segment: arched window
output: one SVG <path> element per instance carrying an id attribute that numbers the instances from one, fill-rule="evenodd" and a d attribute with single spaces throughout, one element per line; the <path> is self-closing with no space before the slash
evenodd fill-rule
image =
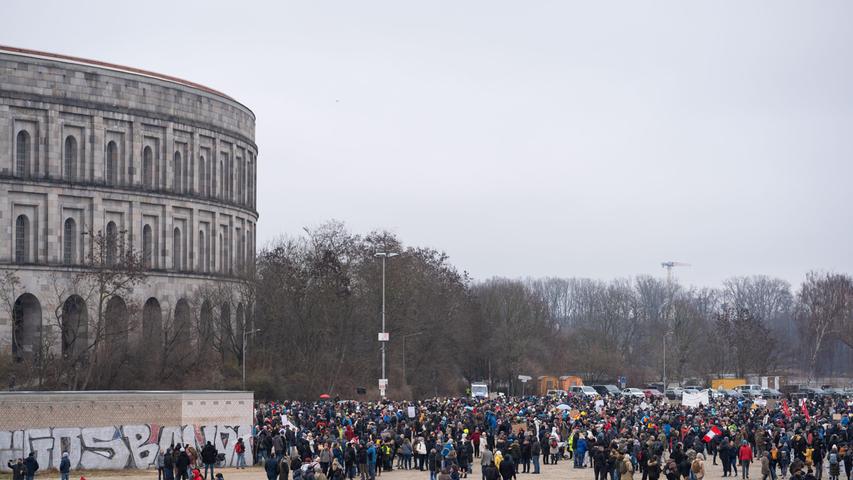
<path id="1" fill-rule="evenodd" d="M 17 134 L 16 143 L 16 175 L 20 177 L 28 177 L 30 172 L 30 159 L 31 153 L 30 134 L 26 131 L 22 130 Z"/>
<path id="2" fill-rule="evenodd" d="M 111 266 L 115 264 L 117 255 L 118 236 L 117 225 L 111 221 L 107 223 L 106 232 L 106 263 Z"/>
<path id="3" fill-rule="evenodd" d="M 200 156 L 199 164 L 198 169 L 198 190 L 199 194 L 204 195 L 206 194 L 205 175 L 205 160 L 203 156 Z"/>
<path id="4" fill-rule="evenodd" d="M 182 192 L 182 186 L 181 184 L 183 180 L 182 165 L 181 153 L 176 151 L 173 158 L 173 190 L 176 192 Z"/>
<path id="5" fill-rule="evenodd" d="M 152 268 L 153 264 L 153 247 L 152 230 L 149 224 L 143 227 L 143 233 L 142 237 L 143 243 L 142 253 L 143 257 L 143 266 L 146 268 Z"/>
<path id="6" fill-rule="evenodd" d="M 150 147 L 146 146 L 143 151 L 143 186 L 148 189 L 153 189 L 154 185 L 154 173 L 153 171 L 154 167 L 153 152 Z"/>
<path id="7" fill-rule="evenodd" d="M 219 269 L 220 273 L 225 273 L 225 253 L 224 246 L 223 235 L 224 234 L 220 233 L 219 240 Z"/>
<path id="8" fill-rule="evenodd" d="M 226 181 L 227 177 L 224 160 L 224 155 L 220 162 L 220 183 L 219 190 L 221 198 L 225 198 L 227 193 L 226 188 Z"/>
<path id="9" fill-rule="evenodd" d="M 250 157 L 248 162 L 247 169 L 247 194 L 246 205 L 253 206 L 254 199 L 253 168 L 253 162 Z"/>
<path id="10" fill-rule="evenodd" d="M 205 238 L 204 231 L 200 229 L 199 233 L 198 242 L 199 247 L 198 250 L 198 270 L 201 272 L 206 272 L 205 253 L 206 247 L 205 242 Z"/>
<path id="11" fill-rule="evenodd" d="M 181 233 L 179 229 L 175 228 L 173 232 L 173 269 L 178 271 L 182 270 L 182 262 Z"/>
<path id="12" fill-rule="evenodd" d="M 19 215 L 16 220 L 15 225 L 15 259 L 16 263 L 27 263 L 29 260 L 30 239 L 29 222 L 28 218 L 24 215 Z"/>
<path id="13" fill-rule="evenodd" d="M 110 141 L 107 146 L 106 155 L 106 182 L 110 185 L 118 185 L 118 149 L 116 143 L 112 141 Z"/>
<path id="14" fill-rule="evenodd" d="M 63 236 L 63 255 L 64 263 L 69 265 L 77 263 L 76 252 L 76 236 L 77 234 L 76 223 L 73 218 L 69 218 L 64 221 Z"/>
<path id="15" fill-rule="evenodd" d="M 70 135 L 66 137 L 64 147 L 64 175 L 66 179 L 73 180 L 76 178 L 77 170 L 77 140 L 72 136 Z"/>
<path id="16" fill-rule="evenodd" d="M 215 255 L 214 244 L 214 240 L 215 234 L 211 234 L 209 238 L 209 242 L 205 251 L 205 255 L 206 269 L 207 272 L 212 272 L 214 269 L 214 265 L 212 264 L 213 260 L 213 256 Z"/>

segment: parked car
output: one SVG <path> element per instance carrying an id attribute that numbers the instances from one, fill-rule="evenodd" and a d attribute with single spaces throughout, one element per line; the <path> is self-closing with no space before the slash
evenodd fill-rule
<path id="1" fill-rule="evenodd" d="M 831 386 L 822 386 L 822 389 L 826 395 L 832 395 L 830 396 L 840 397 L 845 395 L 844 389 L 840 388 L 836 388 Z"/>
<path id="2" fill-rule="evenodd" d="M 740 391 L 733 389 L 729 390 L 722 390 L 722 391 L 726 398 L 744 399 L 744 396 Z"/>
<path id="3" fill-rule="evenodd" d="M 765 399 L 778 399 L 782 397 L 781 392 L 775 389 L 767 388 L 761 390 L 761 397 Z"/>
<path id="4" fill-rule="evenodd" d="M 547 390 L 546 395 L 546 396 L 559 397 L 563 397 L 567 395 L 567 393 L 565 390 L 557 389 L 550 389 L 552 390 Z"/>
<path id="5" fill-rule="evenodd" d="M 665 395 L 667 399 L 674 400 L 681 399 L 683 395 L 683 390 L 680 388 L 675 387 L 677 388 L 671 388 L 666 390 Z"/>
<path id="6" fill-rule="evenodd" d="M 762 389 L 760 385 L 752 384 L 748 384 L 744 385 L 736 386 L 735 390 L 737 390 L 745 397 L 752 398 L 760 395 Z"/>
<path id="7" fill-rule="evenodd" d="M 641 398 L 645 398 L 645 394 L 642 389 L 636 388 L 626 388 L 621 392 L 622 396 L 629 397 Z"/>
<path id="8" fill-rule="evenodd" d="M 597 393 L 603 397 L 606 396 L 617 397 L 621 395 L 620 391 L 615 385 L 609 384 L 603 385 L 593 385 L 592 388 L 596 390 Z"/>
<path id="9" fill-rule="evenodd" d="M 694 394 L 699 393 L 699 390 L 692 388 L 684 388 L 682 394 Z"/>
<path id="10" fill-rule="evenodd" d="M 819 387 L 800 387 L 799 392 L 806 397 L 811 399 L 816 398 L 821 398 L 827 396 L 827 392 Z"/>
<path id="11" fill-rule="evenodd" d="M 660 393 L 664 392 L 666 389 L 663 383 L 658 382 L 654 382 L 647 385 L 646 388 L 656 390 Z"/>
<path id="12" fill-rule="evenodd" d="M 696 385 L 688 385 L 683 387 L 686 390 L 691 389 L 696 391 L 700 391 L 704 390 L 704 388 L 700 386 Z"/>
<path id="13" fill-rule="evenodd" d="M 705 389 L 708 393 L 709 398 L 715 399 L 719 399 L 727 397 L 724 390 L 709 389 Z"/>
<path id="14" fill-rule="evenodd" d="M 599 395 L 593 387 L 589 386 L 572 386 L 569 391 L 573 396 L 577 396 L 594 397 Z"/>
<path id="15" fill-rule="evenodd" d="M 663 397 L 664 396 L 662 392 L 661 392 L 657 389 L 653 388 L 650 388 L 643 390 L 643 391 L 647 399 L 658 399 Z"/>

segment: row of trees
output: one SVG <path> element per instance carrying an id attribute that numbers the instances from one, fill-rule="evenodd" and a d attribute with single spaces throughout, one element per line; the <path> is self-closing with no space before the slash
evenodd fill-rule
<path id="1" fill-rule="evenodd" d="M 259 330 L 249 337 L 248 386 L 266 398 L 313 398 L 323 392 L 352 398 L 360 386 L 375 392 L 380 370 L 379 330 L 382 292 L 381 264 L 375 252 L 400 253 L 388 261 L 386 299 L 390 395 L 398 398 L 461 393 L 470 381 L 490 379 L 494 387 L 519 393 L 518 375 L 581 375 L 589 382 L 611 381 L 625 375 L 634 384 L 661 379 L 665 355 L 667 378 L 678 380 L 725 373 L 796 373 L 809 376 L 848 375 L 853 361 L 853 279 L 846 274 L 810 273 L 796 290 L 783 280 L 761 276 L 730 278 L 719 288 L 694 288 L 647 276 L 607 281 L 576 278 L 513 279 L 495 278 L 477 282 L 451 264 L 446 254 L 431 248 L 405 246 L 395 235 L 382 231 L 359 235 L 332 221 L 296 237 L 284 237 L 271 243 L 257 258 L 256 276 L 241 284 L 200 287 L 184 306 L 134 305 L 134 289 L 148 278 L 139 255 L 116 239 L 93 235 L 92 256 L 74 278 L 52 276 L 53 299 L 44 299 L 47 319 L 30 360 L 0 366 L 17 376 L 17 383 L 28 388 L 240 388 L 244 333 Z M 0 299 L 15 321 L 15 342 L 21 343 L 20 286 L 12 273 L 0 280 Z M 84 316 L 67 301 L 73 293 L 86 308 Z"/>
<path id="2" fill-rule="evenodd" d="M 258 256 L 256 323 L 263 333 L 258 340 L 252 382 L 258 388 L 280 397 L 312 397 L 323 392 L 351 396 L 358 385 L 374 388 L 379 374 L 379 342 L 381 295 L 381 266 L 375 252 L 400 252 L 388 262 L 386 308 L 391 341 L 388 346 L 389 379 L 392 394 L 403 397 L 460 393 L 467 382 L 484 379 L 510 391 L 520 391 L 517 375 L 579 374 L 593 383 L 626 376 L 634 383 L 661 379 L 665 347 L 668 378 L 679 379 L 725 373 L 801 373 L 809 376 L 847 374 L 853 358 L 853 280 L 848 275 L 811 272 L 795 292 L 785 280 L 760 276 L 731 278 L 719 288 L 691 288 L 648 276 L 607 281 L 572 278 L 474 280 L 451 264 L 445 254 L 433 249 L 404 246 L 397 237 L 385 231 L 356 235 L 334 221 L 307 232 L 306 236 L 276 240 Z"/>

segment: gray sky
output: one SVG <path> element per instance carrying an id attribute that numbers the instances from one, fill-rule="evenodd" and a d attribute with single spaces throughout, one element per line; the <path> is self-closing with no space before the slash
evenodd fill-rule
<path id="1" fill-rule="evenodd" d="M 853 173 L 853 1 L 719 1 L 527 2 L 481 1 L 125 2 L 26 1 L 2 1 L 0 17 L 20 20 L 3 22 L 0 43 L 114 62 L 178 76 L 222 90 L 252 108 L 258 117 L 260 241 L 336 218 L 360 232 L 384 226 L 408 243 L 445 249 L 454 263 L 478 279 L 493 276 L 585 276 L 597 278 L 663 273 L 658 262 L 672 259 L 694 264 L 677 272 L 682 282 L 714 286 L 727 276 L 760 273 L 784 277 L 796 285 L 809 268 L 853 272 L 851 204 Z"/>

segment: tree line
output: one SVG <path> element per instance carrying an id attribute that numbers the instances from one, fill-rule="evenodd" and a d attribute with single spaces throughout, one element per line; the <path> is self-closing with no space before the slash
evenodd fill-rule
<path id="1" fill-rule="evenodd" d="M 668 379 L 702 378 L 717 374 L 793 374 L 809 376 L 847 375 L 853 358 L 853 278 L 844 274 L 811 272 L 795 290 L 787 281 L 760 275 L 727 279 L 719 288 L 684 287 L 677 282 L 648 276 L 607 281 L 578 278 L 506 279 L 498 278 L 476 281 L 453 265 L 441 250 L 404 245 L 396 235 L 382 231 L 357 235 L 338 222 L 329 222 L 298 237 L 279 238 L 260 252 L 257 263 L 255 327 L 261 329 L 250 365 L 252 369 L 251 386 L 278 398 L 311 398 L 323 393 L 351 398 L 361 386 L 375 394 L 380 362 L 377 335 L 380 328 L 381 294 L 381 262 L 374 256 L 376 252 L 396 252 L 401 255 L 388 260 L 386 299 L 390 395 L 407 398 L 462 393 L 469 382 L 490 378 L 492 385 L 511 393 L 521 392 L 518 375 L 580 375 L 588 382 L 612 381 L 623 375 L 635 384 L 661 380 L 665 347 Z"/>
<path id="2" fill-rule="evenodd" d="M 612 382 L 624 375 L 633 386 L 662 379 L 664 359 L 669 380 L 699 379 L 718 374 L 774 374 L 816 377 L 849 375 L 853 359 L 853 278 L 843 273 L 810 272 L 796 288 L 784 280 L 760 275 L 730 278 L 715 288 L 688 287 L 662 278 L 643 276 L 606 281 L 582 278 L 475 279 L 452 264 L 444 252 L 431 248 L 405 245 L 396 235 L 385 231 L 356 234 L 334 220 L 293 237 L 278 237 L 259 252 L 255 267 L 241 284 L 201 288 L 189 300 L 185 316 L 176 311 L 133 304 L 133 289 L 147 279 L 139 253 L 98 232 L 85 269 L 69 281 L 53 275 L 49 279 L 56 298 L 43 300 L 48 319 L 34 353 L 24 362 L 7 356 L 0 363 L 0 374 L 22 389 L 71 389 L 242 388 L 242 363 L 246 362 L 247 386 L 263 398 L 314 398 L 323 393 L 344 398 L 376 398 L 380 368 L 381 260 L 374 255 L 380 251 L 400 254 L 387 260 L 386 289 L 388 393 L 393 399 L 462 394 L 471 381 L 489 380 L 494 388 L 512 394 L 523 391 L 518 375 L 580 375 L 587 383 Z M 11 272 L 0 280 L 0 305 L 14 319 L 21 287 Z M 76 311 L 67 299 L 73 292 L 88 306 L 88 313 Z M 118 297 L 128 300 L 118 309 L 112 307 Z M 75 341 L 76 332 L 85 332 L 85 341 Z"/>

